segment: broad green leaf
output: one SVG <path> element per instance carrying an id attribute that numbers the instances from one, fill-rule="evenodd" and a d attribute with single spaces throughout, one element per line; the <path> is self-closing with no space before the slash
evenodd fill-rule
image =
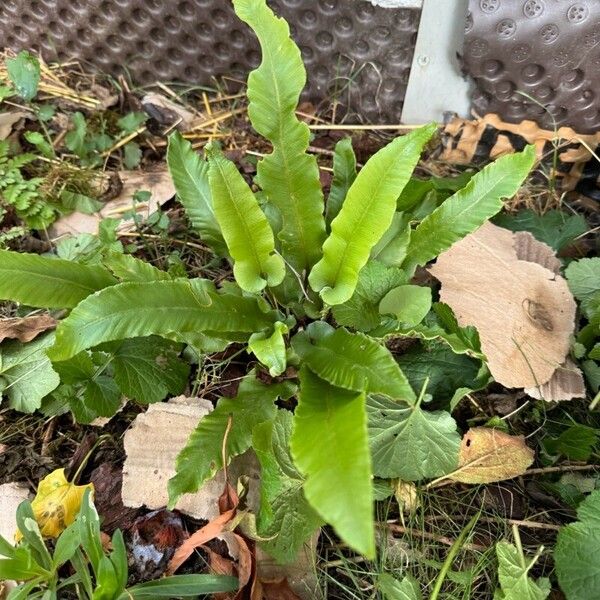
<path id="1" fill-rule="evenodd" d="M 594 393 L 598 393 L 600 390 L 600 365 L 596 362 L 592 360 L 586 360 L 581 363 L 581 366 L 586 378 L 588 384 Z"/>
<path id="2" fill-rule="evenodd" d="M 585 258 L 571 262 L 565 271 L 565 276 L 567 280 L 569 288 L 573 294 L 581 303 L 586 316 L 591 320 L 596 313 L 598 293 L 600 289 L 600 257 L 594 257 L 592 258 Z"/>
<path id="3" fill-rule="evenodd" d="M 542 442 L 546 452 L 552 455 L 563 455 L 570 460 L 587 462 L 592 454 L 593 449 L 597 442 L 600 434 L 600 430 L 578 424 L 575 424 L 562 432 L 557 438 L 545 437 Z"/>
<path id="4" fill-rule="evenodd" d="M 175 132 L 169 136 L 167 155 L 167 163 L 176 191 L 178 199 L 184 207 L 188 218 L 192 226 L 198 233 L 203 241 L 213 249 L 218 255 L 226 255 L 227 249 L 213 207 L 208 176 L 208 164 L 192 147 L 191 143 L 183 138 L 179 132 Z"/>
<path id="5" fill-rule="evenodd" d="M 570 244 L 578 237 L 585 233 L 588 229 L 585 218 L 579 214 L 570 215 L 562 210 L 551 210 L 541 215 L 528 208 L 515 214 L 503 213 L 494 218 L 494 224 L 513 231 L 527 231 L 533 234 L 535 238 L 547 244 L 557 252 Z"/>
<path id="6" fill-rule="evenodd" d="M 286 367 L 286 350 L 285 341 L 283 336 L 288 332 L 288 327 L 285 323 L 277 321 L 274 325 L 272 334 L 267 336 L 264 332 L 252 334 L 248 342 L 249 351 L 253 352 L 256 357 L 261 363 L 269 368 L 269 372 L 272 377 L 277 377 L 285 371 Z"/>
<path id="7" fill-rule="evenodd" d="M 189 574 L 169 576 L 135 585 L 127 589 L 117 600 L 154 600 L 158 598 L 166 598 L 197 597 L 202 594 L 213 594 L 237 591 L 239 584 L 238 579 L 231 576 L 207 574 Z"/>
<path id="8" fill-rule="evenodd" d="M 73 152 L 78 156 L 82 158 L 86 156 L 90 150 L 89 144 L 86 144 L 87 130 L 87 124 L 84 115 L 80 112 L 75 112 L 71 118 L 73 127 L 65 136 L 65 144 L 69 150 Z"/>
<path id="9" fill-rule="evenodd" d="M 393 267 L 388 267 L 376 260 L 370 260 L 360 272 L 356 288 L 351 298 L 347 302 L 332 307 L 332 312 L 338 324 L 350 327 L 366 332 L 378 326 L 381 321 L 378 305 L 381 300 L 390 290 L 399 285 L 406 283 L 406 275 L 400 269 Z"/>
<path id="10" fill-rule="evenodd" d="M 121 402 L 121 393 L 116 383 L 111 377 L 104 375 L 99 375 L 85 383 L 81 395 L 71 398 L 69 402 L 70 409 L 78 422 L 84 424 L 90 423 L 98 417 L 111 417 L 116 413 L 120 406 Z"/>
<path id="11" fill-rule="evenodd" d="M 382 314 L 391 314 L 395 316 L 398 321 L 409 326 L 414 326 L 421 322 L 428 313 L 432 304 L 432 296 L 430 287 L 412 285 L 403 285 L 392 289 L 384 296 L 379 304 L 379 312 Z"/>
<path id="12" fill-rule="evenodd" d="M 180 280 L 142 283 L 123 283 L 101 291 L 81 302 L 57 328 L 55 345 L 50 352 L 53 361 L 66 360 L 84 350 L 105 342 L 134 337 L 143 337 L 151 335 L 166 335 L 171 333 L 202 332 L 240 333 L 248 338 L 251 333 L 270 327 L 276 320 L 274 312 L 264 313 L 256 298 L 218 293 L 213 284 L 205 280 Z"/>
<path id="13" fill-rule="evenodd" d="M 437 340 L 444 341 L 456 354 L 465 354 L 483 360 L 484 356 L 481 352 L 479 337 L 476 329 L 470 326 L 464 327 L 459 326 L 450 308 L 442 303 L 434 303 L 432 312 L 424 318 L 424 322 L 412 327 L 404 326 L 394 319 L 369 332 L 371 336 L 389 338 L 400 337 L 415 338 L 430 341 Z"/>
<path id="14" fill-rule="evenodd" d="M 281 256 L 275 254 L 275 244 L 273 232 L 252 191 L 232 162 L 226 158 L 218 148 L 211 144 L 206 149 L 209 159 L 209 180 L 214 210 L 230 254 L 234 261 L 234 275 L 241 288 L 249 292 L 258 292 L 267 285 L 274 287 L 281 283 L 285 275 L 285 264 Z"/>
<path id="15" fill-rule="evenodd" d="M 8 76 L 14 87 L 18 95 L 26 101 L 31 101 L 37 94 L 40 75 L 40 67 L 39 60 L 27 51 L 20 51 L 15 58 L 6 59 L 5 63 Z"/>
<path id="16" fill-rule="evenodd" d="M 56 543 L 56 544 L 53 556 L 53 563 L 54 567 L 58 567 L 70 560 L 75 553 L 80 543 L 79 536 L 78 524 L 72 522 L 61 534 Z"/>
<path id="17" fill-rule="evenodd" d="M 310 132 L 307 125 L 297 119 L 295 112 L 301 92 L 305 84 L 306 74 L 299 49 L 289 36 L 289 27 L 285 21 L 275 16 L 264 0 L 234 0 L 234 8 L 238 16 L 251 27 L 257 36 L 262 50 L 262 63 L 248 77 L 247 97 L 249 101 L 248 114 L 254 129 L 273 144 L 273 152 L 258 162 L 256 180 L 266 195 L 268 201 L 278 209 L 282 218 L 282 228 L 278 234 L 284 258 L 298 274 L 302 277 L 319 258 L 325 232 L 324 205 L 316 157 L 306 153 L 309 144 Z"/>
<path id="18" fill-rule="evenodd" d="M 337 142 L 334 149 L 333 166 L 333 177 L 326 205 L 326 222 L 329 225 L 339 212 L 350 187 L 354 181 L 357 175 L 356 164 L 356 158 L 353 150 L 351 137 L 347 137 Z"/>
<path id="19" fill-rule="evenodd" d="M 415 481 L 442 476 L 454 470 L 457 466 L 461 438 L 456 429 L 456 424 L 448 412 L 442 411 L 426 411 L 417 406 L 408 407 L 380 396 L 370 395 L 367 400 L 369 442 L 373 463 L 373 471 L 376 476 L 387 478 L 397 478 L 407 481 Z"/>
<path id="20" fill-rule="evenodd" d="M 549 596 L 551 589 L 550 581 L 546 578 L 541 578 L 536 581 L 529 577 L 529 572 L 535 563 L 536 557 L 528 561 L 517 547 L 507 542 L 501 541 L 496 544 L 496 552 L 499 564 L 498 569 L 498 577 L 501 589 L 496 591 L 493 600 L 543 600 Z"/>
<path id="21" fill-rule="evenodd" d="M 113 359 L 114 379 L 119 388 L 124 395 L 139 402 L 147 404 L 163 400 L 168 394 L 177 395 L 182 393 L 186 385 L 190 369 L 189 365 L 178 357 L 180 348 L 177 344 L 155 336 L 146 338 L 134 338 L 122 341 L 113 351 Z"/>
<path id="22" fill-rule="evenodd" d="M 413 577 L 407 575 L 401 580 L 396 579 L 391 575 L 387 573 L 382 573 L 378 578 L 378 586 L 385 600 L 422 600 L 422 596 L 419 584 Z"/>
<path id="23" fill-rule="evenodd" d="M 0 299 L 10 300 L 31 306 L 50 308 L 73 308 L 82 300 L 97 291 L 117 282 L 106 269 L 99 266 L 78 264 L 65 260 L 44 257 L 37 255 L 0 250 Z"/>
<path id="24" fill-rule="evenodd" d="M 138 259 L 131 255 L 118 252 L 109 252 L 102 261 L 105 266 L 118 278 L 123 282 L 145 282 L 171 280 L 172 278 L 168 273 L 157 268 L 145 261 Z"/>
<path id="25" fill-rule="evenodd" d="M 400 367 L 408 379 L 413 389 L 421 390 L 427 379 L 427 392 L 438 402 L 446 402 L 452 399 L 457 389 L 466 387 L 475 388 L 481 366 L 481 362 L 464 354 L 457 354 L 445 343 L 438 341 L 417 343 L 407 351 L 396 357 Z"/>
<path id="26" fill-rule="evenodd" d="M 595 490 L 581 504 L 577 511 L 578 521 L 565 526 L 559 531 L 554 552 L 556 571 L 561 590 L 565 593 L 567 600 L 588 600 L 598 597 L 600 590 L 600 571 L 598 567 L 598 556 L 600 552 L 600 490 Z"/>
<path id="27" fill-rule="evenodd" d="M 93 214 L 101 209 L 105 204 L 85 194 L 65 190 L 60 193 L 60 202 L 63 208 L 69 211 L 75 211 L 87 214 Z"/>
<path id="28" fill-rule="evenodd" d="M 418 160 L 423 147 L 434 133 L 436 126 L 432 124 L 397 138 L 373 155 L 359 173 L 349 190 L 341 210 L 331 224 L 331 233 L 323 245 L 323 257 L 310 272 L 309 281 L 312 288 L 321 294 L 324 301 L 330 305 L 340 304 L 350 299 L 357 285 L 359 273 L 367 262 L 372 249 L 391 225 L 396 208 L 396 200 L 407 182 Z"/>
<path id="29" fill-rule="evenodd" d="M 292 340 L 293 347 L 305 365 L 321 378 L 335 386 L 357 392 L 380 393 L 411 404 L 415 399 L 415 395 L 405 376 L 387 348 L 362 333 L 351 333 L 343 328 L 326 330 L 324 335 L 314 337 L 315 328 L 311 328 L 307 331 L 298 333 Z"/>
<path id="30" fill-rule="evenodd" d="M 369 558 L 373 558 L 375 554 L 372 475 L 367 435 L 367 422 L 365 410 L 365 394 L 346 390 L 332 386 L 315 375 L 304 366 L 300 372 L 300 395 L 294 418 L 294 424 L 291 442 L 291 452 L 296 465 L 306 478 L 304 489 L 306 498 L 319 515 L 334 528 L 338 535 L 355 550 Z"/>
<path id="31" fill-rule="evenodd" d="M 130 170 L 135 169 L 139 166 L 143 155 L 140 146 L 135 142 L 128 142 L 123 148 L 123 162 L 125 167 Z"/>
<path id="32" fill-rule="evenodd" d="M 535 162 L 535 147 L 529 146 L 522 152 L 500 157 L 471 178 L 468 184 L 445 201 L 429 215 L 425 217 L 412 233 L 406 259 L 404 265 L 409 272 L 419 265 L 424 265 L 456 242 L 477 229 L 491 217 L 500 211 L 503 206 L 502 199 L 512 197 L 518 190 Z"/>
<path id="33" fill-rule="evenodd" d="M 224 436 L 230 416 L 232 420 L 232 426 L 227 438 L 226 455 L 228 460 L 248 450 L 252 442 L 252 431 L 256 425 L 274 419 L 276 412 L 275 399 L 288 394 L 290 388 L 284 384 L 266 385 L 256 379 L 255 373 L 251 372 L 242 380 L 236 398 L 221 398 L 213 411 L 201 419 L 197 427 L 188 440 L 187 444 L 177 457 L 176 474 L 169 482 L 169 506 L 174 506 L 178 498 L 185 493 L 194 492 L 222 466 L 222 448 Z"/>
<path id="34" fill-rule="evenodd" d="M 117 120 L 117 125 L 124 133 L 129 134 L 134 133 L 139 127 L 145 123 L 149 116 L 144 112 L 130 112 L 125 115 Z"/>
<path id="35" fill-rule="evenodd" d="M 257 425 L 253 432 L 253 447 L 261 466 L 261 502 L 258 517 L 258 526 L 260 537 L 269 539 L 261 544 L 262 548 L 279 562 L 284 563 L 293 561 L 303 544 L 323 522 L 305 499 L 303 490 L 304 478 L 297 470 L 289 453 L 290 440 L 292 431 L 293 414 L 285 410 L 279 410 L 274 421 L 270 421 Z"/>
<path id="36" fill-rule="evenodd" d="M 42 398 L 54 390 L 60 383 L 59 375 L 54 371 L 46 353 L 47 349 L 53 345 L 55 335 L 49 334 L 25 344 L 15 341 L 10 341 L 3 343 L 0 349 L 0 398 L 4 397 L 8 398 L 10 407 L 21 412 L 31 413 L 41 406 Z"/>
<path id="37" fill-rule="evenodd" d="M 371 251 L 371 261 L 376 260 L 388 266 L 395 266 L 399 267 L 405 259 L 412 231 L 410 223 L 410 215 L 400 212 L 396 212 L 393 217 L 391 225 Z"/>

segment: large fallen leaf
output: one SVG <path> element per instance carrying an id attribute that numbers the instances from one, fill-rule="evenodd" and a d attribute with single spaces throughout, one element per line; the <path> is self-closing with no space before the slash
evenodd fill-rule
<path id="1" fill-rule="evenodd" d="M 55 538 L 59 536 L 66 527 L 73 523 L 80 509 L 86 488 L 93 492 L 93 484 L 88 484 L 79 486 L 67 480 L 65 476 L 65 469 L 60 468 L 54 471 L 40 481 L 36 495 L 31 504 L 33 511 L 43 536 Z"/>
<path id="2" fill-rule="evenodd" d="M 470 484 L 487 483 L 509 479 L 519 476 L 532 464 L 534 457 L 534 452 L 526 445 L 523 436 L 512 436 L 496 429 L 477 427 L 467 431 L 462 440 L 459 455 L 459 465 L 457 470 L 447 477 L 456 481 Z"/>
<path id="3" fill-rule="evenodd" d="M 0 140 L 4 140 L 11 134 L 13 126 L 16 123 L 22 118 L 27 117 L 29 114 L 18 110 L 18 112 L 5 112 L 0 114 Z"/>
<path id="4" fill-rule="evenodd" d="M 150 405 L 147 411 L 138 415 L 130 428 L 125 434 L 124 443 L 126 458 L 123 470 L 122 499 L 126 507 L 146 507 L 153 510 L 163 507 L 168 503 L 167 481 L 175 474 L 175 464 L 177 456 L 202 419 L 212 411 L 212 405 L 209 400 L 181 397 Z M 175 506 L 178 510 L 199 519 L 211 520 L 218 516 L 217 500 L 225 484 L 224 472 L 220 470 L 213 478 L 203 484 L 195 493 L 182 495 Z M 228 469 L 232 480 L 244 474 L 249 476 L 249 491 L 246 500 L 250 506 L 257 507 L 259 493 L 257 460 L 253 455 L 248 453 L 233 459 Z"/>
<path id="5" fill-rule="evenodd" d="M 556 401 L 561 401 L 570 400 L 574 398 L 585 398 L 586 394 L 585 383 L 581 371 L 571 359 L 567 358 L 564 364 L 558 367 L 549 381 L 539 386 L 523 390 L 532 398 Z"/>
<path id="6" fill-rule="evenodd" d="M 0 320 L 0 343 L 8 338 L 13 339 L 18 339 L 21 343 L 29 342 L 43 332 L 55 327 L 57 322 L 54 318 L 47 314 L 43 314 L 22 318 L 9 318 Z"/>
<path id="7" fill-rule="evenodd" d="M 68 235 L 75 235 L 83 233 L 97 234 L 101 219 L 109 218 L 121 219 L 127 214 L 135 210 L 140 219 L 145 219 L 175 195 L 175 189 L 171 178 L 166 168 L 154 171 L 122 171 L 118 173 L 122 186 L 119 195 L 105 204 L 96 214 L 86 214 L 75 212 L 57 220 L 50 228 L 50 235 L 52 239 Z M 149 200 L 142 202 L 133 202 L 134 194 L 139 191 L 147 191 L 151 194 Z M 134 228 L 134 221 L 129 218 L 123 220 L 117 231 L 127 231 Z"/>
<path id="8" fill-rule="evenodd" d="M 440 256 L 430 272 L 442 283 L 440 299 L 452 307 L 460 326 L 473 325 L 478 329 L 482 348 L 494 379 L 506 387 L 529 388 L 539 386 L 549 381 L 557 368 L 562 365 L 569 351 L 569 336 L 573 333 L 576 304 L 565 280 L 554 272 L 535 262 L 519 260 L 515 245 L 515 235 L 509 231 L 487 223 L 478 230 L 455 244 Z"/>

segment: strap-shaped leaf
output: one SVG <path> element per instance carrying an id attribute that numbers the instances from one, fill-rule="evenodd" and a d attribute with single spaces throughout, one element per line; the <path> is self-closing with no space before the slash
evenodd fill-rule
<path id="1" fill-rule="evenodd" d="M 0 250 L 0 299 L 9 300 L 36 307 L 55 308 L 72 308 L 89 295 L 108 286 L 114 285 L 117 281 L 106 269 L 95 265 L 84 265 L 66 260 L 44 257 L 37 255 Z"/>
<path id="2" fill-rule="evenodd" d="M 296 118 L 295 111 L 302 90 L 305 84 L 306 76 L 299 49 L 289 36 L 289 27 L 285 21 L 275 16 L 264 0 L 233 0 L 236 14 L 251 27 L 258 37 L 262 51 L 262 64 L 248 76 L 249 117 L 255 130 L 273 144 L 273 152 L 259 162 L 257 168 L 257 182 L 265 192 L 268 201 L 276 206 L 281 214 L 283 226 L 279 234 L 283 256 L 299 274 L 306 272 L 319 258 L 325 231 L 325 224 L 323 216 L 324 205 L 316 157 L 306 154 L 310 134 L 308 126 Z"/>
<path id="3" fill-rule="evenodd" d="M 272 326 L 277 319 L 275 312 L 266 313 L 261 310 L 257 299 L 229 294 L 219 294 L 211 283 L 205 280 L 178 280 L 141 283 L 123 283 L 101 291 L 81 302 L 57 328 L 55 344 L 49 353 L 53 361 L 66 360 L 81 351 L 105 342 L 134 337 L 169 334 L 173 332 L 220 332 L 251 333 Z"/>
<path id="4" fill-rule="evenodd" d="M 360 553 L 368 557 L 373 557 L 375 553 L 373 518 L 373 496 L 371 463 L 368 442 L 365 393 L 348 391 L 332 386 L 315 375 L 304 366 L 300 372 L 300 396 L 294 419 L 294 425 L 291 442 L 291 452 L 296 465 L 306 478 L 304 489 L 306 498 L 319 515 L 334 528 L 343 540 Z"/>
<path id="5" fill-rule="evenodd" d="M 148 262 L 139 259 L 129 254 L 124 254 L 120 252 L 110 252 L 104 258 L 102 262 L 111 272 L 123 282 L 144 282 L 166 280 L 170 280 L 173 278 L 168 273 L 159 269 Z"/>
<path id="6" fill-rule="evenodd" d="M 309 279 L 312 288 L 321 294 L 324 301 L 330 305 L 341 304 L 351 297 L 356 287 L 359 273 L 368 260 L 371 250 L 390 227 L 396 208 L 396 200 L 407 182 L 418 160 L 423 147 L 436 129 L 433 124 L 418 129 L 405 136 L 398 137 L 371 157 L 359 173 L 349 190 L 341 210 L 331 225 L 331 233 L 323 245 L 323 257 L 311 271 Z"/>
<path id="7" fill-rule="evenodd" d="M 207 148 L 209 160 L 209 179 L 214 209 L 230 253 L 234 261 L 234 275 L 241 288 L 249 292 L 258 292 L 268 285 L 273 287 L 281 283 L 285 275 L 285 264 L 281 256 L 275 254 L 275 243 L 272 230 L 252 191 L 233 163 L 224 156 L 218 147 L 211 144 Z"/>
<path id="8" fill-rule="evenodd" d="M 349 137 L 341 140 L 336 143 L 334 151 L 333 164 L 333 177 L 329 194 L 326 206 L 326 220 L 329 225 L 339 212 L 349 189 L 357 176 L 356 163 L 356 159 L 352 145 L 352 139 Z"/>
<path id="9" fill-rule="evenodd" d="M 289 397 L 294 388 L 288 384 L 267 385 L 258 380 L 255 373 L 251 372 L 241 381 L 236 398 L 221 398 L 214 410 L 200 420 L 199 424 L 188 440 L 185 447 L 178 455 L 176 463 L 176 474 L 169 482 L 169 504 L 172 508 L 183 493 L 194 492 L 223 465 L 223 441 L 229 420 L 231 417 L 231 429 L 227 437 L 227 443 L 225 454 L 228 460 L 243 453 L 250 448 L 252 441 L 252 432 L 255 426 L 266 421 L 272 421 L 275 417 L 277 409 L 275 402 L 279 396 Z"/>
<path id="10" fill-rule="evenodd" d="M 214 213 L 208 178 L 208 164 L 192 147 L 191 143 L 182 137 L 179 132 L 174 132 L 169 138 L 167 153 L 167 163 L 179 200 L 184 207 L 187 215 L 193 228 L 198 232 L 203 242 L 210 246 L 218 254 L 223 255 L 227 254 L 227 250 L 218 221 Z"/>
<path id="11" fill-rule="evenodd" d="M 308 331 L 298 333 L 293 340 L 293 347 L 306 365 L 321 378 L 335 386 L 358 392 L 380 393 L 408 403 L 414 402 L 416 398 L 414 392 L 405 376 L 387 348 L 362 333 L 351 333 L 344 328 L 334 329 L 319 326 L 319 328 L 310 327 Z"/>
<path id="12" fill-rule="evenodd" d="M 535 146 L 528 146 L 524 151 L 499 158 L 472 177 L 467 185 L 442 203 L 439 207 L 426 217 L 421 222 L 412 233 L 406 259 L 403 264 L 404 268 L 410 272 L 418 265 L 424 265 L 456 242 L 477 229 L 485 222 L 501 210 L 504 198 L 512 197 L 518 190 L 535 162 Z"/>

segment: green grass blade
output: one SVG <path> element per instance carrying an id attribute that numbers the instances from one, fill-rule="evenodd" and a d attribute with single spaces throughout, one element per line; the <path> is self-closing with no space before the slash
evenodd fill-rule
<path id="1" fill-rule="evenodd" d="M 370 252 L 390 226 L 396 209 L 397 198 L 408 181 L 423 148 L 437 127 L 432 124 L 416 130 L 405 136 L 398 137 L 370 158 L 361 170 L 350 188 L 340 211 L 331 224 L 331 233 L 323 245 L 323 257 L 310 272 L 309 281 L 312 288 L 319 293 L 325 302 L 331 305 L 341 304 L 351 298 L 357 285 L 359 273 L 369 259 Z"/>

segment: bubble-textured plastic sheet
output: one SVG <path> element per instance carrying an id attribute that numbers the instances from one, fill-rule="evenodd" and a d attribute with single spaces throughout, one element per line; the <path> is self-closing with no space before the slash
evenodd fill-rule
<path id="1" fill-rule="evenodd" d="M 553 130 L 555 126 L 568 125 L 581 133 L 591 133 L 600 130 L 600 0 L 470 0 L 463 59 L 466 72 L 475 78 L 477 87 L 472 98 L 473 107 L 479 114 L 498 113 L 506 121 L 516 123 L 526 119 L 537 121 L 544 128 Z"/>
<path id="2" fill-rule="evenodd" d="M 0 47 L 38 49 L 48 60 L 76 58 L 114 75 L 128 71 L 133 81 L 139 84 L 179 81 L 202 85 L 214 85 L 214 77 L 226 76 L 243 80 L 249 70 L 258 65 L 260 57 L 256 40 L 247 27 L 236 18 L 229 0 L 0 0 Z M 310 79 L 304 98 L 315 103 L 337 99 L 367 121 L 399 122 L 413 54 L 420 12 L 415 9 L 374 7 L 370 2 L 358 0 L 273 0 L 268 3 L 290 23 L 293 36 L 301 48 Z"/>

